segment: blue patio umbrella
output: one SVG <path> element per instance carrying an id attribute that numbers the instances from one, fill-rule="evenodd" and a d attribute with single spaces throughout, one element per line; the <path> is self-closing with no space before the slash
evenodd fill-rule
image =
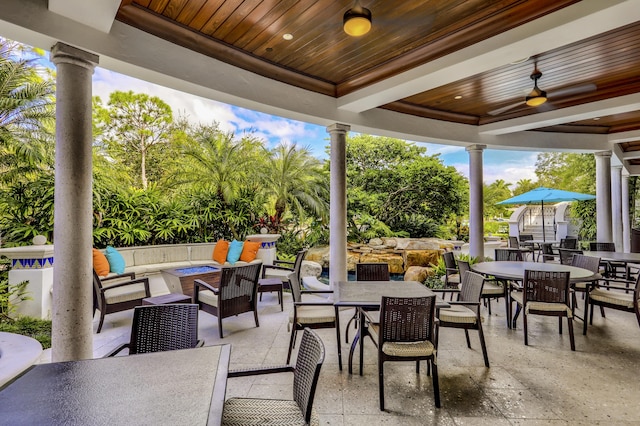
<path id="1" fill-rule="evenodd" d="M 544 209 L 544 202 L 551 203 L 591 200 L 597 198 L 593 195 L 542 187 L 540 187 L 497 203 L 498 204 L 541 204 L 543 215 L 543 240 L 545 240 Z"/>

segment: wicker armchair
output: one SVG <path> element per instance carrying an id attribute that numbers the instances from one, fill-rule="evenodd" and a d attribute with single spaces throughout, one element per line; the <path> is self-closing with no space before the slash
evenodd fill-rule
<path id="1" fill-rule="evenodd" d="M 390 277 L 389 268 L 387 263 L 356 263 L 356 281 L 389 281 Z M 345 332 L 345 340 L 347 344 L 349 342 L 348 335 L 349 327 L 352 322 L 354 322 L 354 327 L 357 327 L 358 314 L 356 309 L 354 314 L 347 324 Z"/>
<path id="2" fill-rule="evenodd" d="M 570 265 L 572 264 L 573 258 L 576 254 L 582 255 L 584 251 L 577 249 L 559 248 L 558 250 L 561 264 Z"/>
<path id="3" fill-rule="evenodd" d="M 558 252 L 554 251 L 553 244 L 551 243 L 543 243 L 540 245 L 541 249 L 541 253 L 538 258 L 538 262 L 541 255 L 542 257 L 542 261 L 546 263 L 558 263 L 559 256 Z"/>
<path id="4" fill-rule="evenodd" d="M 369 327 L 369 333 L 377 341 L 378 353 L 379 396 L 380 410 L 383 411 L 385 406 L 384 393 L 384 363 L 388 361 L 416 361 L 416 372 L 419 373 L 419 361 L 424 360 L 428 361 L 427 374 L 432 374 L 435 406 L 440 408 L 440 399 L 436 357 L 437 345 L 437 322 L 435 318 L 435 296 L 410 298 L 382 296 L 379 325 L 372 321 Z"/>
<path id="5" fill-rule="evenodd" d="M 130 342 L 121 345 L 109 353 L 107 357 L 114 356 L 125 348 L 129 348 L 129 355 L 137 354 L 191 348 L 203 346 L 204 341 L 197 339 L 198 329 L 198 306 L 194 304 L 166 304 L 162 305 L 152 305 L 135 307 L 131 332 Z"/>
<path id="6" fill-rule="evenodd" d="M 296 341 L 297 331 L 307 328 L 313 329 L 328 328 L 335 328 L 336 332 L 339 369 L 342 370 L 341 344 L 339 319 L 338 310 L 331 301 L 302 301 L 302 294 L 333 294 L 332 290 L 309 290 L 301 291 L 300 284 L 293 275 L 291 285 L 294 308 L 289 317 L 289 326 L 291 326 L 291 332 L 290 343 L 287 358 L 287 363 L 290 362 L 292 352 Z"/>
<path id="7" fill-rule="evenodd" d="M 307 253 L 307 249 L 303 249 L 297 253 L 295 261 L 275 260 L 273 261 L 273 265 L 263 265 L 262 278 L 278 278 L 282 280 L 284 288 L 288 288 L 292 284 L 290 277 L 292 273 L 299 282 L 300 280 L 300 271 L 302 262 Z"/>
<path id="8" fill-rule="evenodd" d="M 522 251 L 518 250 L 506 249 L 495 249 L 495 253 L 494 255 L 495 261 L 522 261 L 523 259 Z"/>
<path id="9" fill-rule="evenodd" d="M 257 307 L 257 283 L 262 263 L 255 263 L 244 266 L 222 268 L 220 283 L 216 286 L 199 279 L 194 280 L 194 302 L 204 311 L 218 317 L 219 338 L 223 338 L 222 319 L 248 312 L 253 312 L 256 326 L 259 327 Z"/>
<path id="10" fill-rule="evenodd" d="M 225 402 L 223 412 L 222 425 L 227 426 L 263 425 L 269 424 L 282 426 L 291 425 L 319 425 L 319 418 L 313 407 L 313 402 L 321 368 L 325 355 L 323 342 L 315 332 L 306 328 L 303 333 L 295 367 L 289 365 L 281 367 L 247 370 L 233 370 L 228 373 L 229 378 L 287 372 L 293 372 L 293 400 L 285 400 L 250 398 L 230 398 Z"/>
<path id="11" fill-rule="evenodd" d="M 101 278 L 97 274 L 93 269 L 93 310 L 94 316 L 96 310 L 100 310 L 100 318 L 97 333 L 100 333 L 104 322 L 105 315 L 131 309 L 142 304 L 142 299 L 150 297 L 149 281 L 147 277 L 136 279 L 135 273 L 130 273 Z"/>
<path id="12" fill-rule="evenodd" d="M 565 237 L 567 238 L 562 238 L 559 245 L 560 248 L 569 249 L 577 249 L 577 243 L 578 241 L 576 237 Z"/>
<path id="13" fill-rule="evenodd" d="M 440 322 L 439 324 L 440 328 L 444 327 L 465 329 L 464 330 L 468 348 L 471 348 L 468 330 L 478 330 L 485 366 L 489 368 L 489 363 L 480 314 L 480 301 L 485 281 L 483 276 L 474 272 L 464 272 L 462 275 L 462 281 L 457 300 L 449 302 L 452 307 L 439 310 L 437 315 Z"/>
<path id="14" fill-rule="evenodd" d="M 604 307 L 627 312 L 634 313 L 637 321 L 640 327 L 640 274 L 634 281 L 635 288 L 630 294 L 627 280 L 607 280 L 605 284 L 600 284 L 596 287 L 591 288 L 586 294 L 585 307 L 585 318 L 583 327 L 583 334 L 587 334 L 587 314 L 589 314 L 589 324 L 593 326 L 593 313 L 595 306 L 600 306 L 602 318 L 605 318 Z M 625 285 L 614 285 L 620 283 Z"/>
<path id="15" fill-rule="evenodd" d="M 527 316 L 533 314 L 559 317 L 559 333 L 562 334 L 562 317 L 566 317 L 568 322 L 571 350 L 575 352 L 575 347 L 573 327 L 573 314 L 570 304 L 569 272 L 551 272 L 545 271 L 525 270 L 522 292 L 512 293 L 512 299 L 516 301 L 518 305 L 518 311 L 522 310 L 523 314 L 524 338 L 524 344 L 528 346 Z"/>
<path id="16" fill-rule="evenodd" d="M 572 255 L 572 261 L 571 266 L 577 267 L 591 271 L 594 275 L 599 277 L 600 258 L 591 256 L 587 256 L 577 253 Z M 571 284 L 574 291 L 572 293 L 572 306 L 574 313 L 577 306 L 577 302 L 576 293 L 579 292 L 585 297 L 585 293 L 588 291 L 590 284 L 598 280 L 596 279 L 592 281 L 578 282 Z"/>
<path id="17" fill-rule="evenodd" d="M 605 277 L 612 278 L 620 278 L 624 279 L 628 277 L 627 264 L 622 262 L 602 261 L 600 266 L 604 267 L 604 273 Z M 615 243 L 611 242 L 589 242 L 589 251 L 602 251 L 615 252 L 616 250 Z"/>

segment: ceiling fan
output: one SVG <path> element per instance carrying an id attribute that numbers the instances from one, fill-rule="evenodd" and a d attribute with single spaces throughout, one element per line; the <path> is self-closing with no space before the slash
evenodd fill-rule
<path id="1" fill-rule="evenodd" d="M 494 116 L 499 115 L 519 107 L 538 107 L 550 101 L 561 99 L 561 98 L 594 91 L 598 88 L 596 85 L 592 83 L 571 86 L 551 92 L 551 96 L 547 96 L 547 92 L 538 87 L 538 81 L 543 75 L 536 65 L 530 77 L 534 82 L 534 87 L 526 96 L 524 100 L 510 105 L 493 110 L 488 112 L 488 115 Z"/>

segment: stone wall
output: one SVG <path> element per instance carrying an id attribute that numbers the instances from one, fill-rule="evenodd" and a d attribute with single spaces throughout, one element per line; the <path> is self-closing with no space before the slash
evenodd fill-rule
<path id="1" fill-rule="evenodd" d="M 430 238 L 377 238 L 371 240 L 366 244 L 348 244 L 347 251 L 347 269 L 354 272 L 356 263 L 373 262 L 389 263 L 390 273 L 404 273 L 413 266 L 427 267 L 431 264 L 436 264 L 444 250 L 453 250 L 453 242 Z M 329 246 L 310 248 L 304 260 L 316 262 L 324 268 L 329 268 Z"/>

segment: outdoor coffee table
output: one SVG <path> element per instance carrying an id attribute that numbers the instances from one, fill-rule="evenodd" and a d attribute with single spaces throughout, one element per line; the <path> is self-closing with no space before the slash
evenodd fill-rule
<path id="1" fill-rule="evenodd" d="M 194 290 L 194 280 L 200 279 L 210 284 L 215 287 L 219 285 L 221 274 L 221 268 L 207 265 L 195 266 L 178 268 L 162 270 L 161 273 L 171 293 L 180 293 L 190 297 L 193 302 Z"/>
<path id="2" fill-rule="evenodd" d="M 258 280 L 258 288 L 257 290 L 260 295 L 260 302 L 262 299 L 262 293 L 267 292 L 277 292 L 278 296 L 278 300 L 281 306 L 281 311 L 283 311 L 283 281 L 279 278 L 263 278 Z"/>
<path id="3" fill-rule="evenodd" d="M 170 293 L 166 294 L 142 299 L 142 305 L 157 305 L 177 303 L 192 303 L 192 297 L 190 296 L 178 293 Z"/>

